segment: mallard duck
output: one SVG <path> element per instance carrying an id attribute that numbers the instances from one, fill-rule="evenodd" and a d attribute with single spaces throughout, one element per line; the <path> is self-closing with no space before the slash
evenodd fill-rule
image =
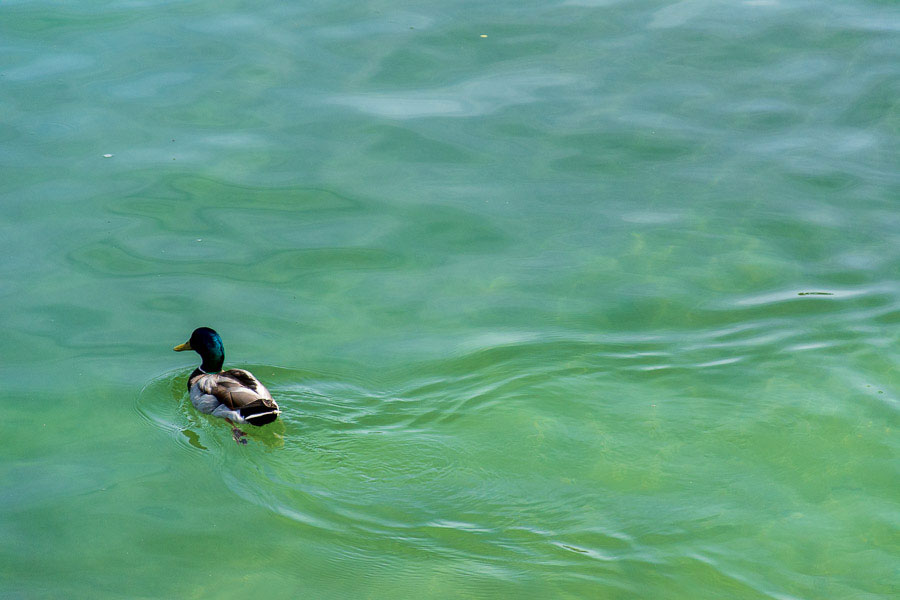
<path id="1" fill-rule="evenodd" d="M 237 423 L 248 423 L 255 426 L 265 425 L 276 420 L 281 411 L 269 392 L 250 372 L 242 369 L 233 369 L 222 371 L 224 360 L 224 346 L 218 333 L 210 328 L 202 327 L 193 331 L 189 341 L 173 348 L 174 351 L 192 350 L 198 353 L 202 359 L 201 365 L 191 373 L 187 384 L 193 406 L 201 412 L 223 418 L 232 425 L 235 442 L 246 443 L 242 438 L 245 434 L 233 425 Z"/>

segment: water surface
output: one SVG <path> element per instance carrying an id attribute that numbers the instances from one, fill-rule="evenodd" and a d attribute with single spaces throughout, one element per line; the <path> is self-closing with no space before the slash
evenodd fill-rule
<path id="1" fill-rule="evenodd" d="M 0 302 L 5 458 L 0 467 L 0 596 L 12 598 L 182 597 L 445 598 L 890 598 L 895 591 L 898 562 L 897 450 L 900 235 L 897 96 L 900 14 L 892 2 L 570 0 L 550 2 L 196 2 L 5 2 L 0 9 L 0 203 Z M 195 357 L 170 352 L 200 324 L 215 327 L 224 337 L 228 364 L 253 369 L 281 403 L 284 418 L 237 446 L 224 423 L 194 412 L 183 387 Z"/>

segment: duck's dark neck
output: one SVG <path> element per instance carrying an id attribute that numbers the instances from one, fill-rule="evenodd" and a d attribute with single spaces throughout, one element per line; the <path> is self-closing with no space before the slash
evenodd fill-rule
<path id="1" fill-rule="evenodd" d="M 206 354 L 202 356 L 203 361 L 199 368 L 202 371 L 206 373 L 216 373 L 221 372 L 224 361 L 224 353 L 218 354 Z"/>

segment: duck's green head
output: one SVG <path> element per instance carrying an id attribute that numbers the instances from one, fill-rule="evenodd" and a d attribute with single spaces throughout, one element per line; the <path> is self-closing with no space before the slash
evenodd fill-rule
<path id="1" fill-rule="evenodd" d="M 172 349 L 175 351 L 181 351 L 192 350 L 198 353 L 202 359 L 201 370 L 208 373 L 213 373 L 221 371 L 224 360 L 224 347 L 221 339 L 218 333 L 212 329 L 207 327 L 202 327 L 194 330 L 188 342 L 177 346 Z"/>

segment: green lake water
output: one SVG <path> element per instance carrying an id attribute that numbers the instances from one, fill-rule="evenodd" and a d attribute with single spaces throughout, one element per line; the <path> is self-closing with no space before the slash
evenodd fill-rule
<path id="1" fill-rule="evenodd" d="M 0 463 L 0 598 L 309 598 L 884 599 L 896 597 L 900 568 L 898 413 L 900 409 L 900 10 L 896 1 L 716 0 L 571 0 L 470 2 L 126 0 L 59 2 L 0 2 L 0 318 L 3 459 Z M 235 445 L 226 423 L 195 412 L 184 387 L 197 355 L 171 351 L 201 324 L 216 328 L 225 340 L 227 365 L 249 368 L 267 385 L 284 410 L 281 420 Z"/>

